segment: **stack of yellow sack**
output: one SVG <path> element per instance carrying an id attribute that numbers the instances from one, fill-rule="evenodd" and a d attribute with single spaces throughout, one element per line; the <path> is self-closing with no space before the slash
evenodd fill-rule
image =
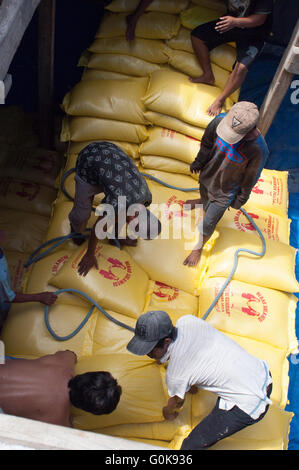
<path id="1" fill-rule="evenodd" d="M 160 218 L 163 228 L 161 235 L 155 240 L 139 240 L 137 247 L 119 250 L 106 242 L 98 242 L 96 252 L 99 269 L 92 269 L 85 278 L 77 273 L 78 264 L 85 252 L 87 244 L 77 248 L 70 240 L 36 263 L 27 275 L 26 292 L 72 288 L 85 293 L 99 304 L 116 320 L 133 328 L 139 315 L 150 309 L 167 310 L 174 323 L 183 315 L 191 314 L 202 318 L 233 266 L 235 250 L 240 247 L 261 251 L 261 242 L 257 233 L 240 211 L 229 210 L 220 222 L 214 235 L 204 249 L 200 264 L 192 269 L 182 264 L 197 239 L 198 211 L 185 211 L 184 200 L 198 197 L 197 185 L 188 168 L 197 154 L 203 133 L 210 120 L 205 111 L 219 93 L 219 88 L 191 83 L 188 76 L 191 72 L 179 65 L 180 52 L 191 53 L 186 30 L 191 29 L 189 8 L 200 8 L 205 21 L 218 10 L 218 1 L 210 2 L 216 8 L 212 14 L 206 6 L 208 0 L 197 0 L 193 5 L 185 1 L 153 0 L 149 11 L 141 17 L 134 43 L 128 44 L 125 39 L 125 16 L 137 6 L 137 0 L 113 0 L 87 56 L 83 55 L 86 69 L 81 81 L 64 97 L 63 106 L 66 114 L 60 139 L 69 143 L 65 170 L 73 168 L 80 150 L 89 142 L 96 140 L 109 140 L 118 144 L 141 166 L 144 173 L 161 179 L 170 185 L 192 189 L 187 193 L 147 180 L 154 199 L 150 209 Z M 237 272 L 221 298 L 207 319 L 217 328 L 233 338 L 251 353 L 268 361 L 273 377 L 272 407 L 263 421 L 219 443 L 213 448 L 232 449 L 276 450 L 287 448 L 289 426 L 292 415 L 284 411 L 287 399 L 288 381 L 288 354 L 297 352 L 297 340 L 295 336 L 295 315 L 296 299 L 291 292 L 299 292 L 299 287 L 294 275 L 295 250 L 289 246 L 289 234 L 287 173 L 264 170 L 245 207 L 258 225 L 266 239 L 266 254 L 261 258 L 246 254 L 240 255 Z M 42 305 L 13 306 L 3 334 L 7 353 L 19 357 L 37 357 L 63 348 L 75 351 L 78 357 L 76 372 L 95 370 L 108 370 L 116 377 L 123 389 L 121 400 L 116 410 L 110 415 L 96 416 L 74 409 L 74 425 L 79 428 L 155 444 L 173 449 L 179 449 L 184 438 L 215 405 L 215 395 L 201 390 L 197 395 L 187 397 L 183 410 L 174 422 L 163 420 L 162 408 L 167 402 L 164 366 L 156 365 L 146 357 L 134 357 L 125 348 L 133 333 L 96 310 L 78 334 L 61 344 L 50 335 L 44 323 Z M 90 304 L 84 297 L 64 292 L 50 310 L 50 324 L 60 337 L 71 333 L 89 313 Z M 68 234 L 70 230 L 68 217 L 72 204 L 60 190 L 52 211 L 46 240 Z M 213 56 L 214 65 L 228 72 L 234 60 L 233 45 L 221 47 Z M 68 193 L 74 197 L 73 173 L 65 182 Z M 89 227 L 97 220 L 91 215 Z M 233 101 L 229 99 L 226 104 L 228 109 Z"/>
<path id="2" fill-rule="evenodd" d="M 54 185 L 58 172 L 59 160 L 56 152 L 42 149 L 37 146 L 37 138 L 31 128 L 32 122 L 20 107 L 5 107 L 1 110 L 0 117 L 1 126 L 0 141 L 1 156 L 0 163 L 0 229 L 5 232 L 5 238 L 3 246 L 8 263 L 13 291 L 20 292 L 22 289 L 22 285 L 26 272 L 24 265 L 30 255 L 43 241 L 46 233 L 51 212 L 51 206 L 56 197 L 57 192 Z"/>

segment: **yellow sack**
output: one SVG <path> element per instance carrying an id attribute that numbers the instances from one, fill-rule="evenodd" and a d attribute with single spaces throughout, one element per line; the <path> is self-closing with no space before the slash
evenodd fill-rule
<path id="1" fill-rule="evenodd" d="M 92 54 L 88 62 L 88 68 L 93 69 L 114 72 L 126 74 L 130 76 L 140 77 L 144 77 L 155 71 L 160 70 L 160 65 L 152 63 L 139 58 L 128 55 L 102 53 L 104 54 Z"/>
<path id="2" fill-rule="evenodd" d="M 257 423 L 247 427 L 231 436 L 220 441 L 212 446 L 210 450 L 280 450 L 287 449 L 289 428 L 291 420 L 293 414 L 282 410 L 277 406 L 271 405 L 267 413 L 263 419 Z M 199 388 L 198 393 L 192 396 L 192 427 L 194 427 L 212 411 L 216 403 L 217 396 L 213 393 Z"/>
<path id="3" fill-rule="evenodd" d="M 89 46 L 88 50 L 93 53 L 100 54 L 116 54 L 132 56 L 156 64 L 162 64 L 168 61 L 169 47 L 161 40 L 154 40 L 138 38 L 131 42 L 130 42 L 123 38 L 104 38 L 100 39 L 97 39 Z"/>
<path id="4" fill-rule="evenodd" d="M 248 204 L 252 205 L 282 216 L 287 216 L 288 212 L 288 171 L 280 171 L 264 169 L 257 183 L 252 190 L 248 202 L 244 207 L 246 209 Z"/>
<path id="5" fill-rule="evenodd" d="M 181 24 L 188 29 L 192 30 L 198 26 L 208 22 L 213 21 L 217 19 L 221 16 L 221 12 L 219 11 L 199 6 L 195 6 L 181 13 Z"/>
<path id="6" fill-rule="evenodd" d="M 57 152 L 38 148 L 22 148 L 15 152 L 9 152 L 9 155 L 5 163 L 1 169 L 1 177 L 26 180 L 32 183 L 37 183 L 41 185 L 53 187 L 56 176 L 57 177 L 59 165 Z"/>
<path id="7" fill-rule="evenodd" d="M 251 217 L 262 232 L 265 238 L 279 242 L 289 244 L 290 232 L 290 226 L 291 220 L 283 216 L 269 212 L 260 208 L 247 204 L 246 210 Z M 248 220 L 241 210 L 236 210 L 231 208 L 225 212 L 221 220 L 218 222 L 217 227 L 224 227 L 233 228 L 242 232 L 251 233 L 256 236 L 257 233 L 254 227 Z"/>
<path id="8" fill-rule="evenodd" d="M 53 354 L 62 347 L 59 343 L 49 332 L 46 326 L 44 316 L 45 305 L 38 302 L 28 302 L 30 303 L 13 304 L 10 311 L 1 335 L 8 355 L 23 357 L 29 355 L 40 357 L 47 354 Z M 66 336 L 73 332 L 84 319 L 90 310 L 90 306 L 85 307 L 60 303 L 56 303 L 50 307 L 49 314 L 49 320 L 51 327 L 58 336 Z M 63 342 L 62 349 L 68 349 L 75 352 L 80 358 L 85 335 L 89 335 L 90 322 L 88 321 L 80 331 L 72 338 Z"/>
<path id="9" fill-rule="evenodd" d="M 235 280 L 292 293 L 299 292 L 299 284 L 296 279 L 294 270 L 295 264 L 296 249 L 286 244 L 270 240 L 266 240 L 266 252 L 264 256 L 260 257 L 247 253 L 241 252 L 238 257 L 238 266 L 233 278 Z M 262 244 L 258 234 L 254 235 L 247 233 L 240 233 L 233 229 L 223 228 L 219 230 L 219 236 L 211 253 L 207 275 L 209 277 L 227 277 L 230 273 L 233 267 L 235 251 L 240 248 L 252 250 L 256 252 L 261 252 L 262 248 Z"/>
<path id="10" fill-rule="evenodd" d="M 71 91 L 67 93 L 63 101 L 62 107 L 66 113 L 75 116 L 84 116 L 97 117 L 107 119 L 116 119 L 120 121 L 130 122 L 134 124 L 145 124 L 146 122 L 143 114 L 145 110 L 141 100 L 146 90 L 148 82 L 146 78 L 134 78 L 121 81 L 121 87 L 118 80 L 108 80 L 82 81 L 75 85 Z"/>
<path id="11" fill-rule="evenodd" d="M 236 60 L 236 50 L 231 46 L 227 44 L 223 44 L 210 51 L 210 56 L 211 62 L 228 71 L 232 71 L 233 66 Z M 194 54 L 194 51 L 191 40 L 191 34 L 190 30 L 183 27 L 181 27 L 179 32 L 177 36 L 167 41 L 167 45 L 171 48 L 175 50 L 179 50 L 188 52 Z"/>
<path id="12" fill-rule="evenodd" d="M 288 450 L 288 436 L 293 413 L 284 411 L 275 406 L 271 406 L 266 416 L 259 422 L 252 426 L 246 428 L 232 436 L 217 443 L 210 449 L 217 450 L 270 450 Z"/>
<path id="13" fill-rule="evenodd" d="M 58 273 L 62 266 L 69 260 L 77 246 L 73 243 L 73 247 L 69 244 L 67 249 L 65 249 L 63 244 L 61 248 L 49 254 L 35 263 L 27 276 L 26 283 L 25 293 L 38 293 L 46 291 L 54 292 L 58 290 L 49 284 L 49 280 Z M 60 303 L 78 306 L 88 307 L 89 303 L 77 295 L 70 293 L 63 293 L 58 295 L 56 303 Z"/>
<path id="14" fill-rule="evenodd" d="M 155 182 L 149 179 L 146 179 L 150 190 L 152 194 L 152 204 L 149 209 L 161 219 L 162 225 L 172 220 L 178 223 L 179 225 L 184 222 L 188 223 L 190 219 L 198 217 L 198 211 L 190 211 L 185 209 L 184 206 L 186 199 L 194 199 L 198 198 L 199 194 L 196 190 L 187 193 L 176 189 L 166 187 L 157 182 Z M 192 233 L 195 231 L 197 226 L 195 220 L 191 225 L 190 229 Z M 163 176 L 162 181 L 169 182 L 169 176 L 166 180 Z M 193 188 L 196 188 L 196 183 L 192 178 L 191 180 L 194 184 Z M 165 229 L 165 234 L 167 237 L 167 233 Z M 185 188 L 189 186 L 181 186 Z"/>
<path id="15" fill-rule="evenodd" d="M 154 155 L 173 158 L 181 161 L 190 164 L 194 161 L 200 149 L 200 141 L 172 130 L 159 127 L 154 127 L 149 130 L 149 136 L 147 140 L 140 145 L 140 155 Z"/>
<path id="16" fill-rule="evenodd" d="M 198 314 L 198 297 L 194 296 L 187 292 L 158 281 L 152 282 L 153 284 L 152 292 L 147 310 L 162 310 L 167 312 L 170 316 L 174 324 L 182 316 L 191 314 L 197 316 Z"/>
<path id="17" fill-rule="evenodd" d="M 188 124 L 176 118 L 169 116 L 166 114 L 159 113 L 150 111 L 146 111 L 144 115 L 148 121 L 152 124 L 160 127 L 165 128 L 171 129 L 185 135 L 195 138 L 197 140 L 201 140 L 204 133 L 204 129 L 199 127 Z"/>
<path id="18" fill-rule="evenodd" d="M 2 248 L 9 251 L 25 253 L 31 253 L 40 246 L 44 239 L 48 225 L 48 218 L 40 215 L 15 210 L 1 209 L 0 230 L 5 231 L 5 239 Z"/>
<path id="19" fill-rule="evenodd" d="M 140 157 L 140 161 L 143 168 L 148 169 L 154 169 L 172 173 L 179 174 L 183 174 L 187 175 L 192 176 L 192 178 L 196 180 L 198 179 L 198 175 L 191 174 L 190 169 L 190 165 L 181 161 L 172 158 L 156 156 L 145 155 Z"/>
<path id="20" fill-rule="evenodd" d="M 3 208 L 28 212 L 44 216 L 50 216 L 52 203 L 55 199 L 57 191 L 49 187 L 41 185 L 38 183 L 31 182 L 21 179 L 2 178 L 0 181 L 0 207 Z"/>
<path id="21" fill-rule="evenodd" d="M 190 53 L 185 51 L 173 50 L 170 54 L 169 64 L 176 69 L 193 78 L 201 76 L 204 73 L 194 53 Z M 228 71 L 212 62 L 212 69 L 214 74 L 215 80 L 215 85 L 222 90 L 224 89 L 227 83 L 230 74 Z M 240 90 L 238 90 L 229 96 L 234 102 L 238 101 Z"/>
<path id="22" fill-rule="evenodd" d="M 147 128 L 143 125 L 139 125 L 115 120 L 87 117 L 75 117 L 64 117 L 62 124 L 62 129 L 60 137 L 62 142 L 66 142 L 70 140 L 77 142 L 103 140 L 121 141 L 139 144 L 147 138 Z"/>
<path id="23" fill-rule="evenodd" d="M 50 240 L 58 237 L 67 236 L 70 232 L 70 223 L 68 217 L 73 207 L 73 202 L 69 201 L 54 203 L 52 210 L 52 214 L 48 230 L 46 234 L 46 240 Z M 97 218 L 93 212 L 88 222 L 88 228 L 91 228 L 96 222 Z M 72 241 L 68 241 L 63 243 L 63 248 L 68 248 L 73 249 L 74 245 Z"/>
<path id="24" fill-rule="evenodd" d="M 145 304 L 149 281 L 148 275 L 140 268 L 126 251 L 107 244 L 103 244 L 98 242 L 95 255 L 98 262 L 98 269 L 92 268 L 86 276 L 80 276 L 78 273 L 78 265 L 84 254 L 86 253 L 87 243 L 81 246 L 72 256 L 52 279 L 48 282 L 58 288 L 73 288 L 82 291 L 98 303 L 101 307 L 121 313 L 130 317 L 137 318 L 143 311 Z"/>
<path id="25" fill-rule="evenodd" d="M 97 356 L 101 354 L 128 354 L 126 347 L 132 337 L 132 332 L 125 328 L 118 325 L 110 319 L 105 316 L 102 312 L 95 308 L 94 311 L 89 321 L 89 336 L 86 335 L 82 348 L 82 356 Z M 107 313 L 116 320 L 124 324 L 134 328 L 136 323 L 136 319 L 108 310 Z"/>
<path id="26" fill-rule="evenodd" d="M 142 173 L 148 174 L 157 178 L 162 181 L 167 183 L 170 185 L 182 188 L 191 188 L 189 189 L 197 188 L 198 184 L 199 183 L 195 183 L 193 178 L 189 176 L 169 173 L 165 171 L 151 170 L 146 170 Z M 189 198 L 188 193 L 180 191 L 181 198 L 191 199 Z M 160 184 L 147 179 L 147 182 L 151 184 L 159 184 L 159 189 L 166 188 Z M 164 202 L 166 201 L 164 198 Z M 160 201 L 163 202 L 163 200 Z"/>
<path id="27" fill-rule="evenodd" d="M 197 232 L 192 233 L 187 229 L 187 234 L 184 239 L 184 221 L 181 225 L 182 229 L 181 238 L 175 238 L 173 235 L 174 220 L 169 220 L 169 235 L 167 231 L 166 223 L 162 224 L 162 231 L 159 237 L 149 242 L 145 240 L 139 240 L 136 248 L 125 247 L 125 248 L 131 255 L 138 265 L 144 269 L 152 280 L 159 281 L 185 291 L 193 295 L 199 295 L 199 290 L 206 268 L 207 251 L 211 249 L 212 242 L 214 241 L 212 237 L 206 245 L 202 254 L 201 260 L 197 267 L 188 267 L 182 264 L 187 257 L 197 241 Z M 193 234 L 193 239 L 189 238 Z M 184 220 L 181 217 L 180 221 Z"/>
<path id="28" fill-rule="evenodd" d="M 180 26 L 180 17 L 177 15 L 160 12 L 149 12 L 142 14 L 137 23 L 135 34 L 137 38 L 152 39 L 169 39 L 178 33 Z M 112 13 L 105 16 L 102 21 L 99 29 L 96 34 L 96 38 L 116 37 L 125 36 L 127 25 L 126 19 L 127 15 L 126 13 Z"/>
<path id="29" fill-rule="evenodd" d="M 103 80 L 101 79 L 109 80 L 113 79 L 114 80 L 121 80 L 131 78 L 131 76 L 115 72 L 107 71 L 103 70 L 89 69 L 88 69 L 84 71 L 84 72 L 81 79 L 82 81 L 93 80 Z"/>
<path id="30" fill-rule="evenodd" d="M 289 377 L 288 373 L 289 369 L 289 363 L 287 359 L 288 353 L 284 350 L 272 346 L 249 338 L 228 334 L 226 335 L 231 338 L 252 355 L 266 361 L 269 366 L 272 375 L 273 383 L 273 389 L 270 398 L 272 400 L 273 404 L 278 406 L 282 409 L 284 409 L 287 403 L 289 381 Z"/>
<path id="31" fill-rule="evenodd" d="M 184 405 L 177 417 L 174 421 L 165 420 L 160 422 L 123 424 L 118 426 L 105 427 L 104 429 L 99 428 L 93 431 L 108 435 L 120 437 L 136 439 L 144 441 L 147 440 L 162 440 L 165 444 L 179 434 L 188 433 L 191 431 L 191 394 L 186 394 Z"/>
<path id="32" fill-rule="evenodd" d="M 207 317 L 207 321 L 220 331 L 250 338 L 285 350 L 289 353 L 297 354 L 298 344 L 295 331 L 295 316 L 297 301 L 298 300 L 294 295 L 275 290 L 238 281 L 231 281 L 218 301 L 216 305 Z M 199 302 L 200 318 L 204 315 L 218 294 L 226 279 L 220 278 L 211 278 L 204 281 L 201 288 Z"/>
<path id="33" fill-rule="evenodd" d="M 15 292 L 22 292 L 22 288 L 28 269 L 23 266 L 27 261 L 29 257 L 29 253 L 22 253 L 9 251 L 5 251 L 5 256 L 8 264 L 11 286 L 12 290 Z"/>
<path id="34" fill-rule="evenodd" d="M 222 0 L 192 0 L 192 4 L 193 3 L 202 7 L 204 7 L 210 9 L 215 10 L 219 12 L 219 14 L 224 14 L 226 11 L 226 6 Z"/>
<path id="35" fill-rule="evenodd" d="M 132 423 L 142 423 L 160 421 L 164 419 L 162 415 L 162 409 L 167 401 L 167 395 L 164 389 L 164 368 L 145 358 L 141 358 L 135 355 L 129 354 L 103 354 L 91 357 L 83 358 L 75 365 L 75 374 L 81 374 L 90 371 L 109 371 L 122 388 L 122 394 L 119 402 L 115 410 L 110 414 L 97 416 L 79 409 L 73 408 L 72 413 L 74 417 L 73 421 L 75 428 L 90 430 L 123 424 Z M 153 400 L 153 390 L 155 395 L 155 400 Z"/>
<path id="36" fill-rule="evenodd" d="M 147 7 L 146 11 L 157 11 L 167 13 L 179 13 L 187 7 L 189 2 L 188 0 L 176 0 L 175 2 L 172 0 L 153 0 L 153 2 Z M 114 0 L 108 4 L 105 8 L 112 12 L 132 12 L 136 10 L 139 4 L 139 0 Z"/>
<path id="37" fill-rule="evenodd" d="M 203 128 L 206 128 L 213 118 L 205 113 L 208 107 L 214 102 L 221 92 L 218 87 L 201 84 L 192 83 L 187 76 L 181 73 L 168 70 L 163 70 L 152 73 L 148 89 L 143 99 L 147 110 L 169 115 L 189 124 Z"/>

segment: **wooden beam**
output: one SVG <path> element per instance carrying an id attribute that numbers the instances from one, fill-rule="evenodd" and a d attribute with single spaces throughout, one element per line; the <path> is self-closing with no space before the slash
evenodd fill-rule
<path id="1" fill-rule="evenodd" d="M 152 451 L 163 450 L 163 447 L 156 446 L 120 438 L 62 426 L 55 425 L 4 414 L 0 414 L 0 442 L 12 446 L 17 445 L 39 450 L 104 450 L 109 451 L 109 455 L 118 450 L 124 450 L 128 451 L 139 450 L 145 450 Z"/>
<path id="2" fill-rule="evenodd" d="M 39 76 L 38 83 L 39 113 L 39 134 L 40 144 L 43 148 L 52 149 L 54 145 L 54 105 L 53 101 L 54 91 L 54 54 L 55 32 L 55 22 L 56 0 L 42 0 L 39 7 L 38 12 L 38 72 Z"/>
<path id="3" fill-rule="evenodd" d="M 298 64 L 299 62 L 299 20 L 298 20 L 289 43 L 285 51 L 265 98 L 260 110 L 260 118 L 258 126 L 264 137 L 268 131 L 283 100 L 291 84 L 294 74 L 299 72 Z"/>

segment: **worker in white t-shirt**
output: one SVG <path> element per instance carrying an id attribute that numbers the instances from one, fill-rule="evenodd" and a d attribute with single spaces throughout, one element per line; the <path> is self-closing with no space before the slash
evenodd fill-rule
<path id="1" fill-rule="evenodd" d="M 168 362 L 166 377 L 166 383 L 170 397 L 167 404 L 163 409 L 165 419 L 174 420 L 183 404 L 187 392 L 196 393 L 198 387 L 215 393 L 218 397 L 216 405 L 212 412 L 197 425 L 183 442 L 181 450 L 194 450 L 207 448 L 219 441 L 262 419 L 268 410 L 271 403 L 270 396 L 272 389 L 272 379 L 267 363 L 251 355 L 235 342 L 208 323 L 199 318 L 189 315 L 184 316 L 179 319 L 175 328 L 167 313 L 163 311 L 149 311 L 139 317 L 135 329 L 135 335 L 126 347 L 130 352 L 137 355 L 146 355 L 162 364 Z"/>

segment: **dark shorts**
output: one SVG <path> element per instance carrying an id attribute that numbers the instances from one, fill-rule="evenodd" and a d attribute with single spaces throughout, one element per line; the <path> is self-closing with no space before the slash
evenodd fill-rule
<path id="1" fill-rule="evenodd" d="M 264 30 L 263 27 L 247 29 L 236 28 L 224 33 L 220 33 L 215 30 L 215 26 L 218 21 L 218 19 L 201 25 L 195 28 L 190 34 L 202 40 L 208 48 L 210 50 L 211 50 L 222 44 L 232 42 L 236 43 L 237 60 L 248 68 L 260 54 L 264 46 L 265 38 Z"/>
<path id="2" fill-rule="evenodd" d="M 219 403 L 220 399 L 218 399 L 216 405 L 210 414 L 200 422 L 183 442 L 180 450 L 195 450 L 206 449 L 222 439 L 227 437 L 245 428 L 246 427 L 256 423 L 263 419 L 269 408 L 267 404 L 265 411 L 256 419 L 254 419 L 249 415 L 236 406 L 235 406 L 230 410 L 223 410 L 219 408 Z M 272 390 L 272 382 L 267 388 L 267 396 L 270 397 Z"/>
<path id="3" fill-rule="evenodd" d="M 214 201 L 210 201 L 208 197 L 208 193 L 205 187 L 201 183 L 200 187 L 201 203 L 203 204 L 204 216 L 202 222 L 203 223 L 199 226 L 199 230 L 202 235 L 206 237 L 210 237 L 214 233 L 216 226 L 220 220 L 223 216 L 225 212 L 230 205 L 230 202 L 227 203 L 227 205 L 223 204 L 219 204 L 218 202 Z"/>

